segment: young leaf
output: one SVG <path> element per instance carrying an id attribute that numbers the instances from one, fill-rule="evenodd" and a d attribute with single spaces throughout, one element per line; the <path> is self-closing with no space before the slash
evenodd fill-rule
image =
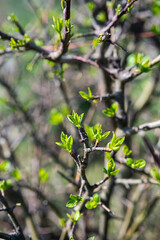
<path id="1" fill-rule="evenodd" d="M 89 98 L 92 98 L 92 93 L 90 87 L 88 87 L 88 94 Z"/>
<path id="2" fill-rule="evenodd" d="M 54 24 L 52 26 L 59 35 L 60 39 L 62 39 L 62 35 L 61 32 L 64 26 L 64 23 L 62 18 L 59 18 L 53 17 L 53 20 Z"/>
<path id="3" fill-rule="evenodd" d="M 64 134 L 63 130 L 61 133 L 61 139 L 62 143 L 64 143 L 65 144 L 67 140 L 67 136 L 68 135 Z"/>
<path id="4" fill-rule="evenodd" d="M 93 127 L 89 127 L 91 126 L 85 124 L 85 130 L 89 139 L 92 141 L 96 140 L 95 139 L 95 136 L 93 131 Z"/>
<path id="5" fill-rule="evenodd" d="M 118 15 L 121 11 L 121 5 L 119 3 L 116 9 L 116 14 Z"/>
<path id="6" fill-rule="evenodd" d="M 112 158 L 108 161 L 107 168 L 108 174 L 109 176 L 111 171 L 112 172 L 113 171 L 115 167 L 115 163 L 113 159 Z"/>
<path id="7" fill-rule="evenodd" d="M 73 138 L 72 136 L 67 137 L 67 135 L 62 132 L 61 135 L 61 139 L 62 143 L 60 142 L 56 142 L 57 145 L 63 148 L 69 152 L 71 155 L 72 152 Z"/>
<path id="8" fill-rule="evenodd" d="M 126 161 L 127 166 L 128 166 L 134 169 L 141 168 L 143 168 L 146 164 L 146 162 L 144 160 L 140 159 L 135 162 L 134 161 L 132 158 L 127 158 Z"/>
<path id="9" fill-rule="evenodd" d="M 57 109 L 53 108 L 50 113 L 49 122 L 51 125 L 57 125 L 63 122 L 64 118 L 64 117 L 61 112 L 60 113 Z"/>
<path id="10" fill-rule="evenodd" d="M 115 175 L 119 173 L 120 169 L 116 169 L 115 171 L 110 172 L 109 176 L 110 175 L 111 176 Z"/>
<path id="11" fill-rule="evenodd" d="M 78 196 L 74 195 L 71 194 L 70 196 L 70 200 L 67 202 L 66 207 L 71 208 L 75 207 L 78 203 L 83 201 L 83 198 Z"/>
<path id="12" fill-rule="evenodd" d="M 114 132 L 113 131 L 113 136 L 111 141 L 112 142 L 108 143 L 109 150 L 110 149 L 114 151 L 118 151 L 123 143 L 125 139 L 125 137 L 120 137 L 116 138 L 116 136 Z"/>
<path id="13" fill-rule="evenodd" d="M 67 140 L 67 149 L 70 154 L 72 151 L 73 139 L 72 135 L 71 137 L 70 135 L 69 138 Z"/>
<path id="14" fill-rule="evenodd" d="M 74 214 L 73 218 L 74 222 L 77 222 L 83 214 L 79 213 L 81 212 L 77 210 Z"/>
<path id="15" fill-rule="evenodd" d="M 39 177 L 41 182 L 46 182 L 48 179 L 49 178 L 49 174 L 47 172 L 44 168 L 41 168 L 39 171 Z"/>
<path id="16" fill-rule="evenodd" d="M 81 128 L 81 124 L 83 119 L 84 113 L 82 113 L 79 117 L 78 114 L 73 111 L 72 114 L 73 115 L 69 115 L 67 116 L 69 121 L 73 124 L 78 128 Z"/>
<path id="17" fill-rule="evenodd" d="M 9 47 L 10 45 L 12 50 L 13 50 L 17 48 L 18 49 L 19 48 L 16 41 L 12 38 L 11 39 L 9 45 Z"/>
<path id="18" fill-rule="evenodd" d="M 4 160 L 6 161 L 2 161 L 0 164 L 0 171 L 4 172 L 8 172 L 11 166 L 11 165 L 10 161 Z"/>
<path id="19" fill-rule="evenodd" d="M 11 174 L 15 179 L 19 181 L 21 178 L 21 174 L 19 170 L 18 169 L 14 169 Z"/>
<path id="20" fill-rule="evenodd" d="M 87 3 L 87 5 L 90 11 L 92 12 L 95 6 L 95 3 L 91 2 L 92 3 Z"/>
<path id="21" fill-rule="evenodd" d="M 105 155 L 108 160 L 112 159 L 112 157 L 110 153 L 109 152 L 105 152 Z"/>
<path id="22" fill-rule="evenodd" d="M 145 167 L 146 163 L 144 160 L 140 159 L 136 161 L 133 167 L 134 169 L 141 168 Z"/>
<path id="23" fill-rule="evenodd" d="M 97 203 L 101 202 L 101 199 L 98 193 L 95 193 L 93 196 L 93 201 L 95 201 Z"/>
<path id="24" fill-rule="evenodd" d="M 153 178 L 159 182 L 160 184 L 160 175 L 157 167 L 155 165 L 150 171 L 151 174 Z"/>
<path id="25" fill-rule="evenodd" d="M 132 167 L 134 164 L 134 160 L 131 158 L 127 158 L 126 161 L 127 166 Z"/>
<path id="26" fill-rule="evenodd" d="M 88 202 L 85 204 L 85 207 L 88 209 L 93 209 L 97 207 L 97 202 L 96 202 L 92 200 Z"/>
<path id="27" fill-rule="evenodd" d="M 106 168 L 104 168 L 102 169 L 105 174 L 108 174 L 108 172 Z"/>
<path id="28" fill-rule="evenodd" d="M 116 112 L 117 112 L 118 108 L 118 106 L 116 102 L 112 104 L 110 108 L 108 108 L 105 110 L 103 110 L 103 112 L 106 116 L 110 117 L 114 117 Z"/>
<path id="29" fill-rule="evenodd" d="M 66 205 L 66 207 L 71 208 L 75 207 L 78 203 L 78 201 L 76 200 L 69 200 Z"/>
<path id="30" fill-rule="evenodd" d="M 65 4 L 65 0 L 61 0 L 61 4 L 62 10 L 64 10 Z"/>
<path id="31" fill-rule="evenodd" d="M 90 99 L 87 93 L 83 92 L 84 91 L 79 91 L 79 93 L 81 96 L 83 98 L 87 100 L 91 100 Z"/>
<path id="32" fill-rule="evenodd" d="M 67 150 L 67 149 L 66 145 L 60 142 L 56 142 L 56 146 L 57 145 L 62 148 L 66 150 Z"/>
<path id="33" fill-rule="evenodd" d="M 66 225 L 66 220 L 64 218 L 60 218 L 59 220 L 61 227 L 65 227 Z"/>
<path id="34" fill-rule="evenodd" d="M 87 239 L 88 240 L 95 240 L 95 237 L 93 236 Z"/>
<path id="35" fill-rule="evenodd" d="M 65 19 L 65 24 L 69 32 L 70 32 L 73 27 L 73 25 L 71 25 L 70 20 L 70 19 L 66 20 Z"/>
<path id="36" fill-rule="evenodd" d="M 79 95 L 80 94 L 82 98 L 86 99 L 87 101 L 91 99 L 93 96 L 90 88 L 88 86 L 88 94 L 82 91 L 79 91 Z"/>
<path id="37" fill-rule="evenodd" d="M 127 145 L 124 145 L 122 149 L 125 156 L 129 156 L 132 152 L 133 151 L 129 149 Z"/>
<path id="38" fill-rule="evenodd" d="M 101 137 L 101 140 L 103 140 L 108 137 L 108 136 L 110 133 L 110 131 L 105 132 Z"/>
<path id="39" fill-rule="evenodd" d="M 8 188 L 12 186 L 12 181 L 9 179 L 5 180 L 7 181 L 4 180 L 0 181 L 0 190 L 7 190 Z"/>

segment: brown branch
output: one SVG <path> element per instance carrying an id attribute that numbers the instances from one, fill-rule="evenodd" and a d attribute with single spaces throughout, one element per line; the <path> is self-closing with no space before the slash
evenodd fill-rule
<path id="1" fill-rule="evenodd" d="M 27 110 L 26 110 L 20 102 L 14 90 L 13 89 L 7 82 L 0 78 L 0 83 L 7 91 L 9 95 L 14 101 L 17 108 L 22 114 L 26 122 L 30 126 L 31 130 L 31 134 L 34 140 L 35 144 L 39 147 L 40 147 L 50 156 L 54 158 L 55 162 L 59 164 L 65 168 L 67 167 L 59 158 L 57 153 L 52 149 L 50 147 L 46 142 L 47 141 L 43 141 L 38 135 L 34 125 L 34 120 Z"/>
<path id="2" fill-rule="evenodd" d="M 127 13 L 129 7 L 131 7 L 134 3 L 135 2 L 138 0 L 133 0 L 129 2 L 127 0 L 127 3 L 123 9 L 118 15 L 116 14 L 113 18 L 112 20 L 102 31 L 105 33 L 109 31 L 111 27 L 113 27 L 119 20 L 123 15 Z"/>
<path id="3" fill-rule="evenodd" d="M 86 153 L 89 153 L 95 151 L 108 152 L 112 151 L 108 148 L 106 147 L 93 147 L 91 148 L 87 148 L 85 149 Z"/>
<path id="4" fill-rule="evenodd" d="M 79 187 L 79 184 L 78 184 L 73 180 L 67 176 L 59 170 L 57 170 L 57 173 L 66 180 L 70 183 L 77 187 Z"/>
<path id="5" fill-rule="evenodd" d="M 6 210 L 8 214 L 9 219 L 10 219 L 15 231 L 14 235 L 17 236 L 21 237 L 22 240 L 26 239 L 25 238 L 23 234 L 22 230 L 19 223 L 18 222 L 13 212 L 13 209 L 15 208 L 10 208 L 7 201 L 0 191 L 0 202 L 1 202 L 3 206 Z M 12 239 L 14 238 L 9 238 Z M 18 237 L 17 238 L 18 240 Z"/>
<path id="6" fill-rule="evenodd" d="M 143 125 L 136 126 L 129 128 L 123 128 L 123 131 L 126 136 L 127 136 L 138 133 L 138 132 L 143 131 L 148 131 L 156 128 L 160 128 L 160 120 L 157 121 L 151 122 L 150 122 L 142 124 Z"/>
<path id="7" fill-rule="evenodd" d="M 119 178 L 115 179 L 115 183 L 117 184 L 132 185 L 144 184 L 149 183 L 159 185 L 159 183 L 155 180 L 151 178 L 141 179 L 117 179 Z"/>
<path id="8" fill-rule="evenodd" d="M 33 192 L 36 193 L 39 198 L 44 201 L 47 201 L 48 206 L 49 206 L 58 217 L 61 218 L 63 215 L 61 211 L 55 204 L 55 203 L 50 200 L 43 192 L 36 188 L 25 183 L 17 183 L 17 186 L 20 188 L 28 189 Z"/>
<path id="9" fill-rule="evenodd" d="M 140 75 L 144 73 L 145 72 L 140 71 L 140 69 L 137 69 L 133 71 L 134 72 L 128 73 L 130 74 L 123 79 L 121 80 L 125 83 L 129 82 L 131 81 Z M 151 68 L 160 63 L 160 55 L 159 55 L 151 61 L 149 62 L 148 67 Z M 122 74 L 123 76 L 123 71 Z"/>

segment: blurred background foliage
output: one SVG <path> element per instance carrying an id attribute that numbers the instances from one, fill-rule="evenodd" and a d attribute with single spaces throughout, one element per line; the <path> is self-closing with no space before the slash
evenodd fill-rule
<path id="1" fill-rule="evenodd" d="M 70 177 L 75 177 L 76 169 L 70 156 L 56 146 L 55 142 L 59 141 L 61 130 L 66 131 L 73 136 L 75 143 L 75 148 L 79 149 L 80 145 L 76 131 L 68 121 L 66 117 L 73 109 L 80 114 L 84 113 L 85 123 L 92 126 L 98 123 L 102 124 L 103 131 L 114 130 L 111 119 L 102 114 L 102 110 L 106 108 L 106 104 L 102 102 L 92 103 L 81 98 L 79 91 L 87 91 L 88 85 L 91 89 L 93 94 L 103 96 L 107 91 L 104 76 L 101 70 L 93 66 L 80 64 L 75 65 L 50 63 L 46 60 L 40 59 L 35 52 L 29 51 L 22 52 L 14 51 L 16 53 L 0 56 L 0 78 L 4 78 L 14 91 L 21 106 L 32 117 L 33 122 L 27 122 L 22 113 L 1 83 L 0 90 L 0 101 L 1 155 L 0 164 L 6 161 L 5 169 L 11 163 L 8 169 L 1 170 L 1 179 L 12 179 L 13 185 L 12 190 L 8 189 L 6 193 L 7 198 L 11 204 L 21 201 L 16 194 L 18 183 L 22 186 L 22 192 L 29 212 L 35 221 L 38 231 L 43 239 L 59 239 L 61 228 L 59 217 L 67 218 L 65 213 L 70 211 L 64 206 L 68 200 L 69 194 L 75 191 L 75 187 L 70 184 L 57 173 L 58 169 Z M 159 54 L 160 46 L 160 27 L 159 23 L 160 5 L 160 0 L 147 0 L 145 1 L 137 1 L 131 13 L 124 16 L 114 28 L 115 35 L 119 36 L 115 40 L 127 50 L 127 54 L 114 46 L 108 45 L 106 57 L 115 56 L 121 63 L 122 69 L 138 64 L 137 54 L 142 54 L 151 60 Z M 58 36 L 52 27 L 53 21 L 53 16 L 63 18 L 63 12 L 60 5 L 60 1 L 43 0 L 1 0 L 0 15 L 0 22 L 1 30 L 16 37 L 20 36 L 14 24 L 6 19 L 10 14 L 14 13 L 27 34 L 40 46 L 51 47 L 55 50 L 59 45 Z M 160 92 L 159 73 L 159 67 L 152 71 L 146 72 L 127 85 L 125 96 L 129 114 L 129 124 L 138 125 L 147 122 L 158 120 L 160 115 L 160 105 L 159 96 Z M 93 21 L 92 14 L 92 5 L 86 6 L 88 2 L 98 6 L 99 1 L 72 1 L 71 19 L 74 34 L 68 54 L 83 55 L 88 56 L 93 50 L 92 37 L 73 39 L 78 33 L 87 33 L 93 30 L 94 25 L 105 26 L 106 16 L 104 11 L 100 12 Z M 134 239 L 158 239 L 159 225 L 159 203 L 145 223 L 141 225 L 139 237 Z M 92 153 L 87 174 L 89 181 L 93 183 L 103 178 L 103 171 L 104 157 L 103 153 Z M 146 160 L 149 169 L 153 162 L 140 136 L 136 135 L 132 139 L 130 143 L 135 159 L 141 158 Z M 126 205 L 123 194 L 124 189 L 117 186 L 114 191 L 114 196 L 110 207 L 116 215 L 123 218 L 123 209 L 121 205 Z M 88 233 L 97 236 L 98 221 L 88 221 L 93 218 L 98 219 L 101 211 L 97 208 L 96 213 L 90 212 L 86 213 L 86 222 Z M 25 187 L 25 183 L 43 192 L 61 213 L 58 215 L 48 207 L 47 201 Z M 160 130 L 157 129 L 146 133 L 147 136 L 158 151 L 160 147 Z M 29 225 L 26 224 L 26 216 L 18 206 L 15 211 L 23 227 L 26 235 L 30 233 Z M 109 239 L 116 239 L 117 234 L 121 221 L 110 221 Z M 0 231 L 10 231 L 10 225 L 6 220 L 4 214 L 0 214 Z M 123 5 L 125 1 L 106 1 L 108 5 L 112 5 L 115 10 L 119 3 Z M 34 131 L 47 146 L 42 146 L 34 140 Z M 9 42 L 0 40 L 0 49 L 9 47 Z M 145 106 L 141 107 L 145 97 L 151 90 L 151 95 Z M 100 50 L 99 44 L 95 49 L 94 57 L 96 58 Z M 56 153 L 54 157 L 49 152 L 51 148 Z M 59 158 L 64 164 L 64 169 L 59 162 Z M 81 236 L 81 228 L 77 234 L 77 236 Z M 150 193 L 157 190 L 150 189 Z M 18 169 L 14 174 L 13 169 Z"/>

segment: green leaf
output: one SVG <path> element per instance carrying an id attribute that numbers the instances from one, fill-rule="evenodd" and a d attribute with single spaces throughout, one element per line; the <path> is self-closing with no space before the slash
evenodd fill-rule
<path id="1" fill-rule="evenodd" d="M 0 181 L 0 190 L 6 190 L 10 187 L 12 186 L 12 182 L 9 178 L 8 180 L 5 181 L 5 180 Z"/>
<path id="2" fill-rule="evenodd" d="M 73 111 L 72 114 L 73 115 L 69 115 L 67 116 L 68 120 L 78 128 L 82 127 L 81 126 L 82 121 L 83 119 L 84 113 L 82 113 L 79 117 L 78 114 Z"/>
<path id="3" fill-rule="evenodd" d="M 100 12 L 97 16 L 97 20 L 103 22 L 106 20 L 106 16 L 105 12 L 101 11 L 103 12 Z"/>
<path id="4" fill-rule="evenodd" d="M 91 2 L 93 3 L 87 3 L 87 5 L 90 11 L 92 12 L 95 6 L 95 3 Z"/>
<path id="5" fill-rule="evenodd" d="M 112 157 L 110 153 L 109 152 L 105 152 L 105 155 L 108 160 L 112 159 Z"/>
<path id="6" fill-rule="evenodd" d="M 129 149 L 127 145 L 124 145 L 122 149 L 125 156 L 129 156 L 132 152 L 133 151 Z"/>
<path id="7" fill-rule="evenodd" d="M 19 170 L 18 169 L 14 169 L 16 170 L 13 170 L 11 174 L 15 179 L 19 181 L 21 178 L 21 174 Z"/>
<path id="8" fill-rule="evenodd" d="M 88 87 L 88 94 L 89 98 L 92 98 L 92 93 L 90 87 Z"/>
<path id="9" fill-rule="evenodd" d="M 71 208 L 75 207 L 78 203 L 78 201 L 76 200 L 69 200 L 66 205 L 66 207 Z"/>
<path id="10" fill-rule="evenodd" d="M 115 163 L 113 159 L 112 158 L 108 161 L 107 168 L 108 174 L 109 176 L 111 171 L 112 172 L 113 171 L 115 167 Z"/>
<path id="11" fill-rule="evenodd" d="M 60 142 L 56 142 L 56 146 L 57 145 L 62 148 L 66 150 L 67 150 L 66 144 L 65 146 L 64 144 Z"/>
<path id="12" fill-rule="evenodd" d="M 67 202 L 66 207 L 71 208 L 75 207 L 78 203 L 83 201 L 83 198 L 79 196 L 75 195 L 70 194 L 72 195 L 70 195 L 70 200 Z"/>
<path id="13" fill-rule="evenodd" d="M 69 32 L 70 32 L 73 27 L 73 25 L 71 25 L 70 20 L 70 19 L 66 20 L 65 19 L 65 24 Z"/>
<path id="14" fill-rule="evenodd" d="M 150 173 L 155 180 L 157 180 L 160 184 L 160 175 L 157 167 L 155 165 L 150 171 Z"/>
<path id="15" fill-rule="evenodd" d="M 88 240 L 95 240 L 95 237 L 93 236 L 87 239 Z"/>
<path id="16" fill-rule="evenodd" d="M 97 203 L 101 202 L 101 199 L 98 193 L 95 193 L 93 196 L 93 201 L 95 201 Z"/>
<path id="17" fill-rule="evenodd" d="M 126 161 L 127 166 L 128 166 L 134 169 L 141 168 L 145 167 L 146 163 L 144 160 L 140 159 L 135 162 L 134 161 L 132 158 L 127 158 Z"/>
<path id="18" fill-rule="evenodd" d="M 50 113 L 49 122 L 51 125 L 57 125 L 63 122 L 64 118 L 64 117 L 61 112 L 60 113 L 57 109 L 53 108 Z"/>
<path id="19" fill-rule="evenodd" d="M 109 150 L 110 149 L 114 151 L 118 151 L 123 143 L 125 139 L 125 137 L 120 137 L 116 138 L 116 136 L 114 132 L 113 131 L 113 136 L 111 141 L 112 142 L 108 143 Z"/>
<path id="20" fill-rule="evenodd" d="M 11 13 L 7 18 L 8 21 L 18 22 L 18 20 L 17 16 L 13 13 Z"/>
<path id="21" fill-rule="evenodd" d="M 75 200 L 79 201 L 77 202 L 82 202 L 83 200 L 83 198 L 77 195 L 72 195 L 71 193 L 70 198 L 70 199 Z"/>
<path id="22" fill-rule="evenodd" d="M 66 220 L 64 218 L 60 218 L 59 220 L 61 227 L 65 227 L 66 225 Z"/>
<path id="23" fill-rule="evenodd" d="M 39 177 L 41 182 L 46 182 L 48 180 L 49 176 L 48 172 L 43 168 L 42 167 L 39 171 Z"/>
<path id="24" fill-rule="evenodd" d="M 110 133 L 110 131 L 105 132 L 101 137 L 101 140 L 103 140 L 108 137 L 108 136 Z"/>
<path id="25" fill-rule="evenodd" d="M 152 6 L 152 10 L 153 14 L 157 15 L 160 14 L 160 0 L 154 0 Z"/>
<path id="26" fill-rule="evenodd" d="M 87 101 L 91 99 L 93 96 L 90 88 L 88 86 L 88 94 L 82 91 L 79 91 L 79 95 L 80 94 L 82 98 L 86 99 Z"/>
<path id="27" fill-rule="evenodd" d="M 157 35 L 160 35 L 160 27 L 156 25 L 152 25 L 151 30 L 151 31 Z"/>
<path id="28" fill-rule="evenodd" d="M 60 39 L 62 39 L 62 35 L 61 32 L 64 26 L 64 23 L 62 18 L 59 18 L 53 17 L 53 20 L 54 24 L 52 26 L 59 35 Z"/>
<path id="29" fill-rule="evenodd" d="M 57 145 L 63 148 L 69 152 L 71 155 L 72 152 L 73 138 L 72 136 L 67 137 L 67 135 L 62 132 L 61 133 L 61 139 L 62 143 L 60 142 L 56 142 Z"/>
<path id="30" fill-rule="evenodd" d="M 99 142 L 100 141 L 104 140 L 110 133 L 110 131 L 106 132 L 102 135 L 102 129 L 100 124 L 98 124 L 94 125 L 93 127 L 91 127 L 87 125 L 85 125 L 85 129 L 88 137 L 91 141 L 95 140 Z"/>
<path id="31" fill-rule="evenodd" d="M 86 203 L 85 206 L 87 209 L 93 209 L 97 207 L 97 202 L 93 201 L 90 201 Z"/>
<path id="32" fill-rule="evenodd" d="M 120 169 L 116 169 L 115 171 L 110 172 L 109 176 L 110 175 L 111 176 L 115 175 L 119 173 Z"/>
<path id="33" fill-rule="evenodd" d="M 64 10 L 65 4 L 65 0 L 61 0 L 61 4 L 62 10 Z"/>
<path id="34" fill-rule="evenodd" d="M 62 130 L 61 135 L 61 139 L 62 143 L 66 144 L 67 139 L 67 135 L 65 134 L 64 133 Z"/>
<path id="35" fill-rule="evenodd" d="M 117 112 L 118 108 L 118 104 L 116 102 L 112 104 L 110 108 L 108 108 L 105 110 L 103 110 L 103 112 L 106 116 L 110 117 L 114 117 L 116 112 Z"/>
<path id="36" fill-rule="evenodd" d="M 120 4 L 119 3 L 116 9 L 116 14 L 119 15 L 119 13 L 120 13 L 122 8 Z"/>
<path id="37" fill-rule="evenodd" d="M 74 214 L 73 218 L 74 222 L 77 222 L 83 214 L 79 213 L 81 212 L 77 210 Z"/>
<path id="38" fill-rule="evenodd" d="M 127 166 L 132 167 L 133 164 L 134 166 L 134 160 L 131 158 L 127 158 L 126 161 Z"/>
<path id="39" fill-rule="evenodd" d="M 79 91 L 79 93 L 81 96 L 83 98 L 87 100 L 90 100 L 90 98 L 87 93 L 83 92 L 84 91 Z"/>
<path id="40" fill-rule="evenodd" d="M 127 62 L 128 66 L 137 65 L 137 66 L 141 72 L 147 72 L 151 71 L 151 68 L 149 66 L 149 60 L 148 56 L 146 56 L 142 53 L 136 53 L 129 55 L 129 57 L 127 58 Z"/>
<path id="41" fill-rule="evenodd" d="M 67 140 L 67 149 L 70 154 L 72 152 L 73 138 L 72 136 L 69 136 Z"/>
<path id="42" fill-rule="evenodd" d="M 10 45 L 12 50 L 17 49 L 19 48 L 16 41 L 12 38 L 11 39 L 9 45 L 9 47 Z"/>
<path id="43" fill-rule="evenodd" d="M 93 131 L 93 127 L 89 127 L 91 126 L 85 124 L 85 130 L 89 139 L 92 141 L 96 140 L 95 139 L 95 136 Z"/>
<path id="44" fill-rule="evenodd" d="M 146 163 L 144 160 L 140 159 L 136 161 L 133 168 L 135 169 L 140 168 L 141 168 L 145 167 Z"/>
<path id="45" fill-rule="evenodd" d="M 0 171 L 4 172 L 8 172 L 11 166 L 11 165 L 10 161 L 4 160 L 6 161 L 2 161 L 0 164 Z"/>
<path id="46" fill-rule="evenodd" d="M 104 168 L 102 169 L 105 174 L 108 174 L 108 172 L 106 168 Z"/>

